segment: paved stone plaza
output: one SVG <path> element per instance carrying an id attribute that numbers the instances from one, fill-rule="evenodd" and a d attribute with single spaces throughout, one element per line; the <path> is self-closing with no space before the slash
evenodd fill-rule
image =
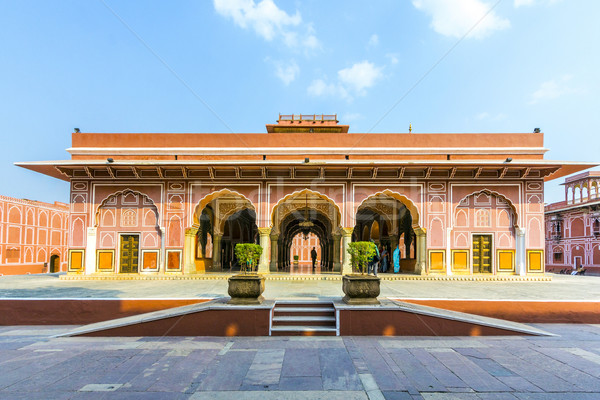
<path id="1" fill-rule="evenodd" d="M 209 337 L 57 338 L 52 337 L 70 330 L 75 326 L 0 326 L 0 399 L 234 399 L 238 400 L 313 399 L 575 399 L 600 399 L 600 325 L 536 324 L 538 328 L 558 335 L 554 337 L 511 336 L 507 337 L 264 337 L 243 338 Z M 226 280 L 158 281 L 65 281 L 51 275 L 0 276 L 0 298 L 160 298 L 223 297 L 226 292 Z M 555 276 L 551 282 L 382 281 L 382 296 L 406 298 L 599 300 L 599 277 Z M 312 298 L 341 296 L 341 281 L 267 281 L 266 298 Z"/>
<path id="2" fill-rule="evenodd" d="M 0 298 L 217 298 L 227 296 L 227 283 L 226 279 L 206 280 L 60 280 L 57 274 L 41 274 L 37 275 L 4 276 L 0 277 Z M 600 300 L 600 277 L 591 276 L 552 275 L 552 281 L 531 282 L 483 281 L 438 281 L 426 280 L 392 281 L 382 280 L 381 285 L 381 296 L 394 298 L 445 299 L 534 300 Z M 335 297 L 343 297 L 341 280 L 268 280 L 264 297 L 270 299 L 285 299 Z"/>
<path id="3" fill-rule="evenodd" d="M 237 399 L 324 399 L 545 399 L 597 399 L 600 395 L 600 326 L 580 325 L 545 325 L 537 326 L 560 336 L 553 337 L 408 337 L 396 338 L 370 337 L 208 338 L 204 337 L 68 338 L 57 339 L 50 337 L 72 327 L 0 327 L 0 399 Z"/>

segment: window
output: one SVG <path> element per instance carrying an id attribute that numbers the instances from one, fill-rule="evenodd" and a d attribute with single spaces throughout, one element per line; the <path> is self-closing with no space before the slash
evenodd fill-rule
<path id="1" fill-rule="evenodd" d="M 562 222 L 563 221 L 557 220 L 552 223 L 552 239 L 557 240 L 561 239 L 562 237 Z"/>
<path id="2" fill-rule="evenodd" d="M 562 262 L 563 260 L 563 253 L 561 252 L 556 252 L 553 254 L 554 260 L 554 262 Z"/>
<path id="3" fill-rule="evenodd" d="M 595 219 L 593 223 L 593 229 L 592 227 L 593 235 L 596 236 L 600 236 L 600 221 L 599 219 Z"/>
<path id="4" fill-rule="evenodd" d="M 479 209 L 477 210 L 476 211 L 476 226 L 479 227 L 489 227 L 490 225 L 490 214 L 489 210 L 485 209 Z"/>

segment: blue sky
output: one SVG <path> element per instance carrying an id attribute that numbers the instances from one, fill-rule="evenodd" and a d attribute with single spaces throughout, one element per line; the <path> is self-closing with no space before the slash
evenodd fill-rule
<path id="1" fill-rule="evenodd" d="M 313 1 L 250 0 L 212 1 L 10 1 L 0 0 L 0 131 L 3 139 L 0 148 L 0 194 L 46 201 L 68 200 L 68 184 L 12 165 L 16 161 L 67 159 L 73 127 L 89 132 L 265 132 L 264 124 L 275 122 L 278 113 L 337 113 L 341 123 L 349 123 L 351 132 L 406 132 L 411 122 L 414 132 L 531 132 L 539 126 L 545 134 L 546 159 L 600 162 L 598 140 L 600 68 L 600 1 L 516 0 Z M 546 202 L 560 201 L 564 195 L 560 180 L 547 184 Z"/>

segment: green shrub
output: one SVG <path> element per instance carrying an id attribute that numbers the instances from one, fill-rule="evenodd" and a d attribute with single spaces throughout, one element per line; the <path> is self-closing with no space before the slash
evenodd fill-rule
<path id="1" fill-rule="evenodd" d="M 240 266 L 241 271 L 245 273 L 254 271 L 254 267 L 258 265 L 259 260 L 263 250 L 261 246 L 257 244 L 249 243 L 238 243 L 235 247 L 235 254 Z"/>
<path id="2" fill-rule="evenodd" d="M 373 242 L 362 241 L 358 242 L 353 242 L 349 243 L 348 253 L 350 254 L 351 258 L 351 263 L 354 269 L 356 269 L 363 274 L 367 273 L 368 264 L 373 258 L 376 253 L 376 246 Z"/>

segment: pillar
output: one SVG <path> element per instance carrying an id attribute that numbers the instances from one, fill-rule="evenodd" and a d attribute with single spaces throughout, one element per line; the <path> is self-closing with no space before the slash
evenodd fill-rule
<path id="1" fill-rule="evenodd" d="M 159 256 L 158 265 L 159 273 L 164 273 L 166 270 L 166 265 L 167 261 L 166 258 L 166 228 L 162 227 L 160 227 L 161 237 L 161 247 Z"/>
<path id="2" fill-rule="evenodd" d="M 419 227 L 412 227 L 416 235 L 416 258 L 415 273 L 421 275 L 425 275 L 427 272 L 426 267 L 427 251 L 426 234 L 425 230 Z"/>
<path id="3" fill-rule="evenodd" d="M 221 246 L 222 234 L 216 234 L 216 232 L 213 236 L 213 267 L 214 269 L 222 267 L 221 266 Z"/>
<path id="4" fill-rule="evenodd" d="M 85 255 L 85 274 L 87 275 L 92 274 L 96 272 L 96 241 L 97 227 L 88 227 L 87 230 L 87 237 Z M 115 262 L 116 267 L 116 272 L 118 272 L 118 262 Z"/>
<path id="5" fill-rule="evenodd" d="M 452 269 L 453 265 L 453 262 L 451 252 L 451 242 L 452 228 L 446 228 L 446 256 L 445 254 L 446 262 L 446 275 L 449 275 L 447 276 L 453 275 Z"/>
<path id="6" fill-rule="evenodd" d="M 342 266 L 340 254 L 340 247 L 342 236 L 343 235 L 338 234 L 334 234 L 333 237 L 332 249 L 333 269 L 334 272 L 341 272 L 341 266 Z"/>
<path id="7" fill-rule="evenodd" d="M 266 227 L 266 228 L 262 227 L 258 229 L 260 237 L 260 245 L 263 250 L 260 257 L 259 262 L 258 269 L 258 273 L 264 274 L 269 272 L 269 265 L 268 248 L 270 239 L 269 236 L 272 228 Z"/>
<path id="8" fill-rule="evenodd" d="M 195 258 L 196 254 L 196 236 L 198 232 L 198 228 L 191 227 L 186 229 L 185 234 L 184 249 L 184 253 L 183 255 L 184 259 L 183 274 L 189 274 L 196 272 Z"/>
<path id="9" fill-rule="evenodd" d="M 353 228 L 341 228 L 342 234 L 342 241 L 343 251 L 342 258 L 343 256 L 342 267 L 342 274 L 351 274 L 352 272 L 351 257 L 348 251 L 349 247 L 352 237 Z"/>
<path id="10" fill-rule="evenodd" d="M 526 261 L 526 256 L 525 245 L 526 233 L 525 229 L 516 228 L 516 249 L 515 253 L 516 263 L 516 275 L 526 276 L 526 270 L 527 266 Z"/>
<path id="11" fill-rule="evenodd" d="M 273 233 L 270 237 L 271 243 L 271 247 L 270 266 L 269 268 L 271 272 L 277 272 L 278 270 L 278 261 L 279 245 L 278 243 L 279 235 Z"/>

